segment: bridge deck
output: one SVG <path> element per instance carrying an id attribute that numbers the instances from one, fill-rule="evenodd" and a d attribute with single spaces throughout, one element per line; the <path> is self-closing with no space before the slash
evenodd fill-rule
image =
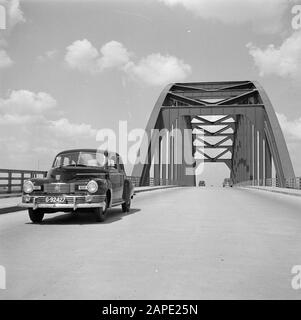
<path id="1" fill-rule="evenodd" d="M 110 299 L 213 298 L 286 298 L 301 299 L 301 293 L 291 288 L 291 269 L 293 265 L 301 264 L 301 198 L 247 189 L 223 188 L 211 188 L 179 188 L 155 191 L 138 194 L 135 198 L 132 211 L 127 215 L 121 213 L 119 208 L 112 209 L 107 222 L 102 224 L 94 223 L 93 218 L 88 216 L 73 217 L 69 214 L 62 214 L 49 215 L 41 225 L 34 225 L 29 222 L 25 211 L 0 215 L 0 264 L 7 268 L 7 290 L 0 290 L 0 299 L 14 298 L 21 299 L 81 298 Z"/>

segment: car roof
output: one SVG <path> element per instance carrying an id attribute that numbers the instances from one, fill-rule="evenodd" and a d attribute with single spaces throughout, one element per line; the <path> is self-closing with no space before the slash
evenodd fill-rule
<path id="1" fill-rule="evenodd" d="M 118 156 L 120 155 L 116 152 L 113 152 L 108 150 L 94 149 L 96 148 L 92 149 L 83 148 L 81 149 L 71 149 L 62 151 L 57 154 L 57 156 L 64 153 L 81 152 L 93 152 L 97 153 L 95 152 L 101 153 L 108 152 L 108 154 L 116 154 Z"/>

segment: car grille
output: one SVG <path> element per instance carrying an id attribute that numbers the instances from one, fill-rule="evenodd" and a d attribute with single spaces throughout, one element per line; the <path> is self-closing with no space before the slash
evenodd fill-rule
<path id="1" fill-rule="evenodd" d="M 99 195 L 92 197 L 92 201 L 89 203 L 98 203 L 104 201 L 105 197 L 103 194 L 103 196 Z M 76 203 L 87 203 L 86 198 L 85 200 L 85 196 L 77 196 L 76 199 Z"/>
<path id="2" fill-rule="evenodd" d="M 55 194 L 66 193 L 70 193 L 70 184 L 62 183 L 53 183 L 49 184 L 45 184 L 44 187 L 44 192 L 49 193 Z"/>

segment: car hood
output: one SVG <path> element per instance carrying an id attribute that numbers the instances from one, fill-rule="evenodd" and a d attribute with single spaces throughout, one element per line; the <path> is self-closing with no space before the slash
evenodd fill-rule
<path id="1" fill-rule="evenodd" d="M 108 170 L 102 168 L 88 167 L 62 167 L 60 168 L 54 168 L 49 171 L 46 178 L 42 179 L 32 179 L 38 184 L 55 182 L 66 183 L 75 182 L 79 180 L 87 180 L 95 178 L 105 178 Z"/>

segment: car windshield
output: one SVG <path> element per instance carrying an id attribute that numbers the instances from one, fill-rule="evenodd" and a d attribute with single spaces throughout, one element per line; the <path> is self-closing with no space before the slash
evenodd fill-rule
<path id="1" fill-rule="evenodd" d="M 107 158 L 104 154 L 99 152 L 82 151 L 79 151 L 75 152 L 68 152 L 59 154 L 55 159 L 53 166 L 54 168 L 61 167 L 67 167 L 71 166 L 78 167 L 105 167 L 107 163 Z"/>

